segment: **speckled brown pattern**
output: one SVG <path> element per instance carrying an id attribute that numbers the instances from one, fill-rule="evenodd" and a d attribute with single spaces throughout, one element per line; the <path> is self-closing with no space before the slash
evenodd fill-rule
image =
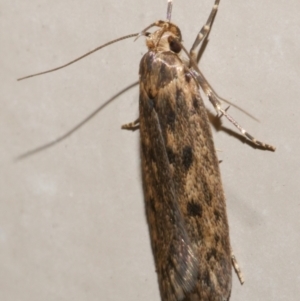
<path id="1" fill-rule="evenodd" d="M 140 123 L 142 166 L 147 216 L 162 301 L 188 300 L 193 301 L 225 301 L 229 299 L 231 288 L 231 255 L 225 199 L 221 181 L 218 162 L 206 111 L 195 80 L 191 75 L 189 68 L 184 64 L 177 53 L 178 49 L 176 44 L 175 51 L 171 51 L 174 46 L 174 35 L 163 27 L 148 37 L 147 42 L 149 50 L 142 59 L 140 65 Z"/>

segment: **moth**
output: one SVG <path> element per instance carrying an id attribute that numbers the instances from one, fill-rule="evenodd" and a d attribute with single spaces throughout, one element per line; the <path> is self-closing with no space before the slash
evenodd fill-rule
<path id="1" fill-rule="evenodd" d="M 58 70 L 108 45 L 126 38 L 145 36 L 148 50 L 140 62 L 139 77 L 140 92 L 139 101 L 139 118 L 132 123 L 126 124 L 121 128 L 132 130 L 140 128 L 142 172 L 146 212 L 162 301 L 222 301 L 229 300 L 232 286 L 232 265 L 236 271 L 241 282 L 243 278 L 231 250 L 224 192 L 222 186 L 218 161 L 206 110 L 199 89 L 202 89 L 215 108 L 218 114 L 223 115 L 239 129 L 243 135 L 259 147 L 274 151 L 274 147 L 257 140 L 242 128 L 221 106 L 221 102 L 197 66 L 197 49 L 210 30 L 219 5 L 220 0 L 216 0 L 206 23 L 200 30 L 190 51 L 186 50 L 182 44 L 182 36 L 179 28 L 171 20 L 172 0 L 168 0 L 167 21 L 158 21 L 145 28 L 142 32 L 126 36 L 103 45 L 73 61 L 60 67 L 22 78 L 22 79 Z M 153 27 L 159 28 L 153 32 L 147 31 Z"/>

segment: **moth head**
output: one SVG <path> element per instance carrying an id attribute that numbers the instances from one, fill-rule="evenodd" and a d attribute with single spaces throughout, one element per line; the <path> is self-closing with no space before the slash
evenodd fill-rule
<path id="1" fill-rule="evenodd" d="M 181 42 L 182 39 L 180 29 L 175 25 L 169 22 L 161 21 L 157 21 L 157 22 L 153 24 L 161 28 L 152 33 L 146 33 L 146 44 L 149 50 L 160 51 L 171 51 L 175 53 L 179 53 L 182 49 Z"/>

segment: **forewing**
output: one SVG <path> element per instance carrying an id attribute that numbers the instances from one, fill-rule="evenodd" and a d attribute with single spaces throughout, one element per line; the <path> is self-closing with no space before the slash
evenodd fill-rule
<path id="1" fill-rule="evenodd" d="M 183 218 L 180 212 L 168 161 L 166 150 L 164 143 L 158 118 L 156 111 L 152 108 L 151 99 L 147 104 L 141 108 L 140 123 L 142 146 L 142 163 L 145 189 L 146 207 L 148 220 L 150 227 L 151 238 L 161 290 L 163 292 L 165 300 L 182 300 L 186 294 L 194 288 L 197 277 L 197 269 L 198 263 L 184 225 Z M 141 94 L 141 99 L 145 96 Z"/>
<path id="2" fill-rule="evenodd" d="M 187 67 L 183 65 L 178 56 L 170 52 L 159 53 L 155 52 L 148 52 L 142 59 L 140 67 L 140 122 L 142 153 L 142 164 L 147 216 L 162 298 L 163 301 L 176 300 L 198 300 L 223 301 L 229 299 L 231 287 L 231 272 L 230 247 L 224 195 L 220 178 L 218 162 L 215 152 L 211 133 L 206 112 L 196 84 Z"/>

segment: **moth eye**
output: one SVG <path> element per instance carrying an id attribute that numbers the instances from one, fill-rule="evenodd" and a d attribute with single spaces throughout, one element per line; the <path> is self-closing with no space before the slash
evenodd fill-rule
<path id="1" fill-rule="evenodd" d="M 182 48 L 180 42 L 178 40 L 171 36 L 169 36 L 168 39 L 170 50 L 174 52 L 174 53 L 178 53 L 180 52 Z"/>

